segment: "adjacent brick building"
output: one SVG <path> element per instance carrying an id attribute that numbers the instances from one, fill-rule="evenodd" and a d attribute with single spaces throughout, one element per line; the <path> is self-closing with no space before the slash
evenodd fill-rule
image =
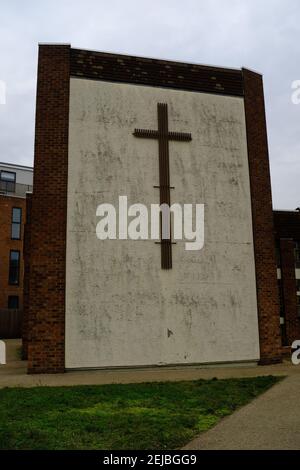
<path id="1" fill-rule="evenodd" d="M 275 243 L 276 241 L 277 260 L 278 287 L 280 302 L 280 320 L 282 336 L 282 346 L 289 346 L 296 340 L 300 338 L 300 213 L 297 209 L 296 211 L 274 211 Z"/>
<path id="2" fill-rule="evenodd" d="M 32 191 L 33 177 L 33 169 L 29 167 L 4 163 L 0 163 L 0 313 L 2 320 L 10 315 L 9 310 L 23 310 L 23 275 L 24 271 L 23 256 L 24 226 L 26 215 L 26 192 Z M 0 336 L 5 335 L 1 330 L 3 325 L 0 321 Z"/>

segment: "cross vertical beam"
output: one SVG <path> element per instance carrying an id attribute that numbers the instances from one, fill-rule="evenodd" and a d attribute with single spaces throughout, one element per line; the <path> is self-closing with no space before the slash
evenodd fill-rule
<path id="1" fill-rule="evenodd" d="M 158 121 L 158 131 L 159 137 L 158 141 L 159 145 L 159 168 L 160 204 L 167 204 L 170 208 L 170 176 L 169 153 L 168 126 L 168 109 L 166 103 L 158 103 L 157 107 Z M 166 239 L 161 239 L 161 265 L 162 269 L 172 269 L 172 253 L 171 230 L 170 231 L 170 238 Z M 161 233 L 162 231 L 162 214 L 161 216 Z"/>
<path id="2" fill-rule="evenodd" d="M 186 142 L 193 140 L 190 133 L 176 132 L 170 132 L 168 128 L 168 107 L 166 103 L 157 103 L 158 130 L 135 129 L 133 133 L 134 137 L 156 139 L 158 140 L 159 154 L 159 178 L 160 200 L 160 204 L 166 204 L 170 207 L 171 203 L 170 190 L 170 176 L 169 153 L 169 140 L 175 141 Z M 167 239 L 163 239 L 161 234 L 161 269 L 172 269 L 172 251 L 171 228 L 170 230 L 170 237 Z M 162 231 L 162 216 L 161 218 L 161 233 Z"/>

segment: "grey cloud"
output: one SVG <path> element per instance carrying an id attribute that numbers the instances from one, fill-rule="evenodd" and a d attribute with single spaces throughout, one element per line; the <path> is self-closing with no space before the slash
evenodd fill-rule
<path id="1" fill-rule="evenodd" d="M 9 0 L 1 3 L 0 53 L 1 57 L 0 80 L 7 82 L 7 105 L 0 105 L 0 160 L 29 164 L 33 163 L 35 96 L 37 57 L 37 43 L 42 42 L 67 42 L 78 47 L 234 67 L 246 66 L 264 74 L 270 157 L 274 204 L 276 208 L 294 208 L 300 205 L 299 183 L 300 175 L 300 146 L 299 135 L 300 107 L 291 103 L 291 82 L 300 78 L 299 61 L 300 54 L 299 27 L 300 4 L 298 0 L 213 0 L 208 2 L 189 0 L 158 1 L 130 0 L 111 0 L 61 1 Z"/>

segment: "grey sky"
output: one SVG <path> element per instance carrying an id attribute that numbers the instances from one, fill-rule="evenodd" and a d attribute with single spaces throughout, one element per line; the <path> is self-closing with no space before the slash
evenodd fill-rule
<path id="1" fill-rule="evenodd" d="M 1 5 L 0 44 L 0 80 L 6 81 L 7 93 L 7 104 L 0 106 L 0 161 L 14 162 L 33 165 L 34 120 L 37 59 L 37 46 L 39 42 L 59 42 L 70 43 L 75 47 L 184 61 L 233 67 L 245 66 L 263 73 L 264 77 L 274 208 L 293 209 L 300 205 L 300 105 L 293 105 L 291 99 L 291 85 L 294 80 L 300 80 L 300 0 L 184 0 L 122 0 L 50 0 L 2 0 Z"/>

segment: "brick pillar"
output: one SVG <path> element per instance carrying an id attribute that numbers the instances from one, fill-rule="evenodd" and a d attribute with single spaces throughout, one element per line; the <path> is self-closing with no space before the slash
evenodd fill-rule
<path id="1" fill-rule="evenodd" d="M 24 263 L 24 271 L 23 294 L 23 312 L 22 335 L 22 359 L 28 359 L 28 336 L 29 306 L 29 291 L 30 269 L 30 256 L 31 234 L 31 218 L 32 198 L 32 194 L 27 193 L 26 198 L 26 219 L 24 229 L 23 257 Z"/>
<path id="2" fill-rule="evenodd" d="M 64 371 L 65 321 L 65 268 L 66 246 L 67 185 L 68 171 L 68 131 L 69 109 L 70 61 L 70 45 L 41 45 L 39 49 L 35 140 L 35 155 L 34 188 L 32 199 L 30 274 L 29 288 L 30 302 L 28 324 L 29 335 L 28 348 L 28 373 L 56 373 Z"/>
<path id="3" fill-rule="evenodd" d="M 291 345 L 293 341 L 300 338 L 300 319 L 297 314 L 297 296 L 295 272 L 294 243 L 293 239 L 280 239 L 281 267 L 283 297 L 285 317 L 286 333 L 288 345 Z"/>
<path id="4" fill-rule="evenodd" d="M 250 180 L 255 260 L 257 292 L 258 314 L 261 364 L 278 362 L 281 358 L 280 353 L 280 324 L 279 301 L 276 266 L 275 245 L 273 222 L 272 201 L 267 136 L 262 76 L 249 70 L 243 69 L 245 110 Z"/>

